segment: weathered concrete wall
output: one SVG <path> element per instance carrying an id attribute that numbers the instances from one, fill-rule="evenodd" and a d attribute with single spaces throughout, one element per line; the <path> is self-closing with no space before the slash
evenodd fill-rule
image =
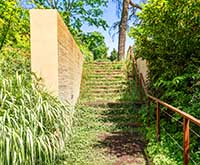
<path id="1" fill-rule="evenodd" d="M 57 19 L 58 29 L 58 53 L 59 57 L 58 60 L 59 66 L 58 64 L 59 76 L 59 89 L 60 93 L 59 94 L 62 99 L 66 99 L 70 101 L 71 102 L 73 102 L 77 100 L 80 92 L 80 85 L 82 76 L 82 72 L 83 56 L 78 47 L 75 41 L 68 30 L 60 16 L 58 15 Z"/>
<path id="2" fill-rule="evenodd" d="M 148 76 L 148 72 L 147 61 L 142 59 L 143 58 L 138 58 L 136 61 L 139 72 L 142 73 L 143 76 L 145 81 L 147 81 Z M 134 57 L 135 60 L 135 58 L 133 48 L 132 46 L 129 46 L 127 53 L 127 58 L 129 58 Z"/>
<path id="3" fill-rule="evenodd" d="M 75 41 L 65 25 L 62 19 L 56 10 L 42 10 L 34 9 L 30 11 L 31 23 L 31 59 L 32 71 L 43 78 L 44 83 L 49 91 L 58 96 L 63 100 L 67 101 L 73 105 L 75 104 L 79 96 L 80 90 L 80 86 L 82 74 L 82 70 L 83 56 L 78 47 Z"/>
<path id="4" fill-rule="evenodd" d="M 147 64 L 146 60 L 143 60 L 142 58 L 140 58 L 136 60 L 139 72 L 143 74 L 145 82 L 146 80 L 147 82 L 148 70 Z"/>

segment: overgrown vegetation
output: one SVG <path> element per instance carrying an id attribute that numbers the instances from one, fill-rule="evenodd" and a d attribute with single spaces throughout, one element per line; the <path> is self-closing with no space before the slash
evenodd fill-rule
<path id="1" fill-rule="evenodd" d="M 148 108 L 147 106 L 143 106 L 140 111 L 141 116 L 141 120 L 144 124 L 144 128 L 143 132 L 145 132 L 148 143 L 146 150 L 148 155 L 149 155 L 153 163 L 157 165 L 182 165 L 183 163 L 183 150 L 182 146 L 183 142 L 183 133 L 182 124 L 174 118 L 172 119 L 165 115 L 164 112 L 165 110 L 162 111 L 161 116 L 161 140 L 159 143 L 156 139 L 156 125 L 155 112 L 152 112 L 150 118 L 150 126 L 147 125 L 149 124 L 148 117 Z M 190 164 L 193 165 L 197 165 L 200 160 L 199 144 L 198 136 L 195 135 L 192 131 L 196 131 L 198 134 L 198 130 L 196 130 L 192 127 L 191 135 L 190 136 Z M 151 105 L 151 110 L 155 109 L 155 105 Z"/>
<path id="2" fill-rule="evenodd" d="M 16 48 L 19 52 L 19 50 L 29 52 L 29 18 L 28 11 L 22 8 L 16 0 L 13 0 L 5 1 L 4 0 L 0 2 L 0 52 L 1 54 L 4 48 L 8 49 L 8 47 Z"/>
<path id="3" fill-rule="evenodd" d="M 71 130 L 73 109 L 67 107 L 67 106 L 56 98 L 47 93 L 37 80 L 34 83 L 31 78 L 29 59 L 18 54 L 9 53 L 9 54 L 2 56 L 1 55 L 0 64 L 0 111 L 0 164 L 4 165 L 9 164 L 53 164 L 57 162 L 65 149 L 66 140 Z"/>
<path id="4" fill-rule="evenodd" d="M 136 41 L 136 45 L 135 50 L 137 57 L 141 57 L 148 60 L 149 74 L 149 86 L 153 94 L 170 103 L 175 106 L 180 108 L 187 112 L 196 116 L 197 118 L 200 114 L 200 110 L 197 109 L 200 107 L 200 73 L 199 75 L 200 67 L 200 39 L 199 41 L 200 14 L 198 8 L 200 7 L 200 3 L 193 0 L 185 0 L 179 1 L 163 0 L 159 1 L 155 0 L 150 0 L 144 7 L 141 13 L 139 13 L 139 17 L 142 21 L 141 25 L 137 26 L 136 28 L 132 28 L 130 35 L 134 37 Z"/>
<path id="5" fill-rule="evenodd" d="M 116 49 L 114 47 L 109 58 L 111 61 L 114 61 L 118 59 L 118 53 Z"/>
<path id="6" fill-rule="evenodd" d="M 76 165 L 97 164 L 103 165 L 106 164 L 111 164 L 115 160 L 108 159 L 107 155 L 105 154 L 103 150 L 103 146 L 100 145 L 100 142 L 97 136 L 98 136 L 103 132 L 109 129 L 108 127 L 103 125 L 103 121 L 100 120 L 100 117 L 97 116 L 101 114 L 101 111 L 96 108 L 89 107 L 87 106 L 80 105 L 76 108 L 77 110 L 74 117 L 74 123 L 72 133 L 70 138 L 68 142 L 67 143 L 67 149 L 65 153 L 65 164 L 67 165 L 71 165 L 78 164 Z"/>
<path id="7" fill-rule="evenodd" d="M 200 115 L 200 76 L 199 72 L 200 60 L 200 42 L 199 38 L 200 30 L 200 10 L 199 12 L 200 2 L 193 0 L 178 0 L 174 1 L 168 0 L 149 0 L 143 7 L 142 12 L 138 13 L 138 16 L 142 23 L 131 29 L 130 35 L 135 39 L 135 52 L 136 56 L 147 60 L 149 69 L 149 89 L 153 95 L 190 114 L 198 118 Z M 182 125 L 177 123 L 182 122 L 182 118 L 178 115 L 171 113 L 172 118 L 167 117 L 167 122 L 163 119 L 162 121 L 161 127 L 166 130 L 161 134 L 162 140 L 158 145 L 152 138 L 155 131 L 155 127 L 148 130 L 147 136 L 149 140 L 149 144 L 148 151 L 155 161 L 156 164 L 182 164 L 182 153 L 181 149 L 176 149 L 182 147 Z M 194 161 L 189 162 L 192 164 L 198 163 L 200 157 L 199 153 L 200 149 L 199 136 L 191 133 L 191 157 Z M 191 129 L 198 133 L 199 133 L 199 128 L 191 124 Z M 168 156 L 166 157 L 161 156 L 160 152 Z M 162 162 L 166 159 L 165 163 Z"/>
<path id="8" fill-rule="evenodd" d="M 89 51 L 91 51 L 93 55 L 92 61 L 93 60 L 105 59 L 107 58 L 107 54 L 108 48 L 106 45 L 104 40 L 105 40 L 104 36 L 101 33 L 97 32 L 89 32 L 85 34 L 82 34 L 81 38 L 80 36 L 79 42 L 82 43 L 79 45 L 84 45 L 84 47 L 87 47 Z"/>
<path id="9" fill-rule="evenodd" d="M 42 83 L 38 78 L 31 74 L 30 66 L 29 43 L 29 20 L 28 11 L 22 8 L 17 2 L 18 1 L 1 1 L 0 4 L 0 165 L 23 164 L 54 164 L 60 161 L 66 145 L 66 140 L 71 130 L 73 109 L 60 101 L 47 92 L 42 85 Z"/>

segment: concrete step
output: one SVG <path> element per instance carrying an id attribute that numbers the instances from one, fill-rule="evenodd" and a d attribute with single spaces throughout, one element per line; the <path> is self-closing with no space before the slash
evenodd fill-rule
<path id="1" fill-rule="evenodd" d="M 85 84 L 91 86 L 91 87 L 94 86 L 102 86 L 100 85 L 106 86 L 104 85 L 108 86 L 123 85 L 123 84 L 126 85 L 127 83 L 127 81 L 123 80 L 119 81 L 86 81 Z"/>
<path id="2" fill-rule="evenodd" d="M 138 107 L 138 108 L 142 105 L 146 103 L 143 101 L 114 101 L 100 100 L 96 100 L 98 101 L 89 102 L 85 102 L 84 105 L 95 107 L 100 107 L 98 106 L 102 107 L 100 106 L 107 107 L 113 107 L 111 108 L 116 107 L 121 107 L 130 106 L 132 105 L 134 107 Z"/>
<path id="3" fill-rule="evenodd" d="M 122 66 L 123 62 L 87 62 L 89 63 L 84 63 L 84 65 L 116 65 L 121 64 Z"/>
<path id="4" fill-rule="evenodd" d="M 95 93 L 102 93 L 100 92 L 105 93 L 118 93 L 123 92 L 127 90 L 127 88 L 120 86 L 117 88 L 118 87 L 113 88 L 115 87 L 108 87 L 102 88 L 93 86 L 93 87 L 88 86 L 84 86 L 81 90 L 81 93 L 85 93 L 83 94 L 90 93 L 88 94 Z"/>
<path id="5" fill-rule="evenodd" d="M 104 99 L 104 100 L 115 101 L 120 101 L 121 97 L 122 96 L 104 96 L 103 98 L 101 97 L 96 97 L 92 96 L 91 98 L 91 96 L 87 96 L 81 95 L 82 100 L 81 98 L 80 102 L 82 103 L 89 102 L 96 102 L 96 101 Z"/>
<path id="6" fill-rule="evenodd" d="M 96 71 L 107 72 L 117 72 L 124 71 L 122 67 L 116 66 L 118 67 L 110 66 L 94 66 L 92 67 L 85 67 L 85 70 L 91 73 L 93 73 L 91 72 L 98 70 Z"/>
<path id="7" fill-rule="evenodd" d="M 120 89 L 92 89 L 90 90 L 89 91 L 89 92 L 94 93 L 103 93 L 101 94 L 110 93 L 118 93 L 124 90 Z"/>
<path id="8" fill-rule="evenodd" d="M 121 74 L 113 75 L 112 74 L 106 75 L 98 75 L 92 74 L 86 77 L 89 79 L 102 79 L 100 78 L 105 79 L 109 79 L 122 78 L 126 78 L 126 75 Z"/>
<path id="9" fill-rule="evenodd" d="M 113 100 L 111 99 L 115 99 L 121 97 L 121 94 L 119 93 L 88 93 L 83 96 L 90 98 L 94 98 L 95 100 L 98 99 L 103 98 Z"/>
<path id="10" fill-rule="evenodd" d="M 111 120 L 109 121 L 113 120 L 118 121 L 118 120 L 123 121 L 131 120 L 134 121 L 134 120 L 139 118 L 140 117 L 142 116 L 138 114 L 132 114 L 134 113 L 130 114 L 106 114 L 96 115 L 96 118 L 102 118 L 104 120 Z"/>
<path id="11" fill-rule="evenodd" d="M 111 117 L 106 117 L 102 118 L 104 117 L 98 118 L 99 121 L 107 123 L 107 122 L 112 123 L 119 124 L 120 125 L 122 123 L 137 123 L 135 122 L 140 123 L 140 116 L 138 115 L 136 116 L 132 116 L 132 119 L 131 117 L 127 118 L 123 118 Z"/>
<path id="12" fill-rule="evenodd" d="M 104 125 L 107 126 L 113 126 L 117 127 L 115 126 L 120 127 L 137 127 L 137 128 L 142 126 L 143 125 L 139 122 L 104 122 Z"/>
<path id="13" fill-rule="evenodd" d="M 98 89 L 96 90 L 101 89 L 107 89 L 105 90 L 112 89 L 122 89 L 123 85 L 119 84 L 120 85 L 111 85 L 113 86 L 106 85 L 92 86 L 90 86 L 90 89 Z"/>
<path id="14" fill-rule="evenodd" d="M 107 68 L 120 69 L 123 67 L 123 64 L 88 64 L 83 66 L 85 67 L 83 68 Z"/>
<path id="15" fill-rule="evenodd" d="M 95 70 L 91 72 L 91 74 L 102 75 L 119 75 L 124 74 L 122 75 L 126 74 L 126 72 L 122 70 L 109 70 L 111 71 L 103 70 Z"/>
<path id="16" fill-rule="evenodd" d="M 97 110 L 100 111 L 101 114 L 106 115 L 119 115 L 124 114 L 122 115 L 127 114 L 125 115 L 129 114 L 127 115 L 137 114 L 139 113 L 141 105 L 135 104 L 125 104 L 119 105 L 121 104 L 116 104 L 114 105 L 100 106 L 99 105 Z M 93 106 L 96 108 L 98 107 Z"/>
<path id="17" fill-rule="evenodd" d="M 124 83 L 124 85 L 128 84 L 126 80 L 125 82 L 123 78 L 110 78 L 112 79 L 106 78 L 100 78 L 94 79 L 96 78 L 90 78 L 92 79 L 88 79 L 86 83 L 85 81 L 85 85 L 89 86 L 88 85 L 92 87 L 93 86 L 103 86 L 101 85 L 106 86 L 110 86 L 110 87 L 118 85 L 123 85 Z"/>
<path id="18" fill-rule="evenodd" d="M 90 81 L 94 83 L 96 82 L 94 81 L 98 81 L 98 84 L 100 82 L 105 83 L 109 83 L 118 82 L 119 84 L 123 82 L 125 83 L 126 82 L 124 78 L 122 77 L 111 77 L 101 78 L 97 78 L 93 77 L 95 78 L 88 78 L 87 82 L 91 82 Z"/>

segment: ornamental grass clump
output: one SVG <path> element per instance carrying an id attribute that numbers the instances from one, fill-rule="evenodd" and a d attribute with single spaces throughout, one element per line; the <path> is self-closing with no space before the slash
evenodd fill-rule
<path id="1" fill-rule="evenodd" d="M 9 73 L 5 74 L 0 74 L 0 165 L 41 164 L 53 164 L 59 161 L 64 151 L 66 139 L 71 131 L 73 109 L 66 106 L 66 105 L 46 92 L 37 81 L 33 82 L 31 79 L 31 73 L 26 69 L 20 73 L 16 72 L 12 77 Z M 2 73 L 2 64 L 0 68 Z"/>

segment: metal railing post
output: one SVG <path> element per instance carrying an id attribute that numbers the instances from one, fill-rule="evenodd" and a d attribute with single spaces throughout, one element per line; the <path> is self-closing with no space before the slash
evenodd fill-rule
<path id="1" fill-rule="evenodd" d="M 135 72 L 134 74 L 135 70 L 134 60 L 132 58 L 132 71 L 133 81 L 135 77 Z"/>
<path id="2" fill-rule="evenodd" d="M 190 120 L 184 117 L 183 130 L 184 134 L 183 143 L 184 154 L 183 152 L 184 161 L 184 165 L 188 165 L 189 163 L 189 156 L 190 140 L 190 127 L 189 123 L 190 125 Z"/>
<path id="3" fill-rule="evenodd" d="M 156 136 L 158 143 L 160 140 L 160 105 L 157 101 L 156 103 Z"/>
<path id="4" fill-rule="evenodd" d="M 150 102 L 151 104 L 149 97 L 148 99 L 148 103 L 147 101 L 148 107 L 148 127 L 150 127 Z"/>
<path id="5" fill-rule="evenodd" d="M 135 68 L 136 76 L 136 80 L 137 90 L 139 87 L 139 83 L 140 79 L 139 81 L 139 75 L 137 66 L 137 62 L 135 61 L 134 60 L 135 64 Z"/>
<path id="6" fill-rule="evenodd" d="M 142 102 L 143 98 L 142 87 L 142 79 L 139 75 L 139 82 L 140 94 L 140 99 Z"/>

